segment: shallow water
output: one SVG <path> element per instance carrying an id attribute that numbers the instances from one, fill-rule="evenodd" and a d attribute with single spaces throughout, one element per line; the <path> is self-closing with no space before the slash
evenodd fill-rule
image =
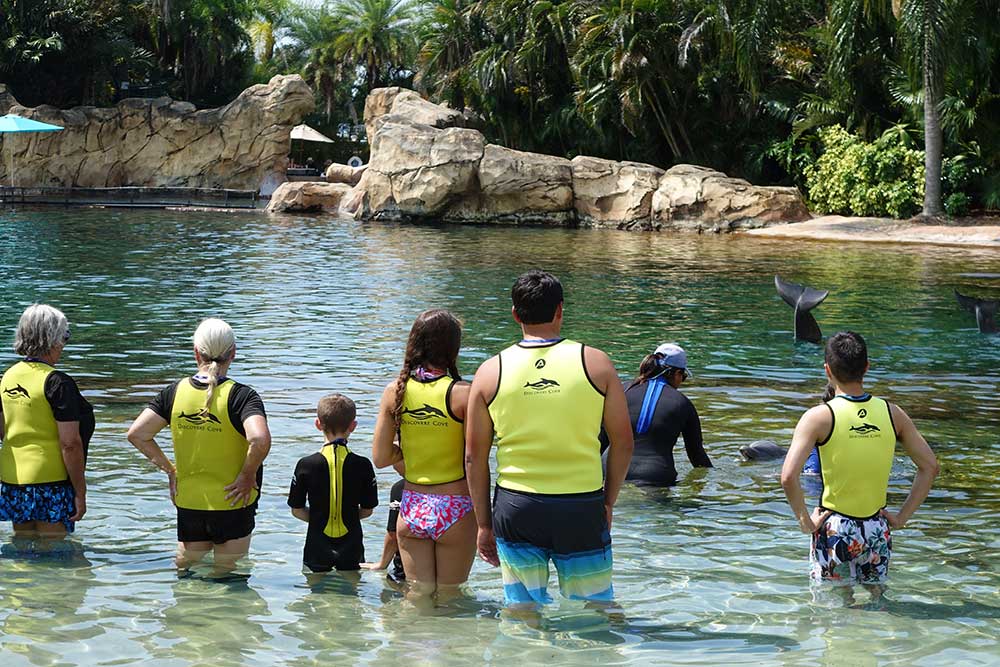
<path id="1" fill-rule="evenodd" d="M 1000 273 L 1000 253 L 986 251 L 581 230 L 396 226 L 239 214 L 45 210 L 0 213 L 0 331 L 11 332 L 23 307 L 36 300 L 56 304 L 68 314 L 74 334 L 60 367 L 74 375 L 98 411 L 98 430 L 90 447 L 88 513 L 65 552 L 34 556 L 0 527 L 0 662 L 1 666 L 81 664 L 311 665 L 316 663 L 501 664 L 699 664 L 882 665 L 1000 664 L 998 585 L 1000 441 L 1000 339 L 978 335 L 973 317 L 957 309 L 951 289 L 996 295 L 997 281 L 968 274 Z M 311 411 L 320 395 L 339 390 L 358 401 L 360 425 L 351 445 L 366 455 L 381 387 L 395 375 L 412 318 L 425 307 L 449 307 L 466 322 L 461 367 L 470 377 L 477 364 L 519 336 L 509 316 L 509 285 L 518 273 L 535 265 L 554 271 L 566 285 L 566 334 L 606 349 L 626 377 L 653 346 L 670 339 L 686 346 L 696 378 L 684 389 L 700 410 L 713 470 L 691 470 L 679 448 L 680 486 L 650 494 L 630 487 L 622 493 L 615 522 L 615 588 L 626 618 L 611 620 L 567 601 L 547 609 L 539 628 L 501 617 L 500 573 L 477 561 L 466 598 L 426 614 L 414 610 L 374 572 L 355 583 L 335 574 L 310 585 L 300 568 L 304 526 L 288 514 L 284 499 L 294 461 L 323 444 L 312 427 Z M 930 497 L 906 530 L 897 532 L 890 590 L 877 606 L 861 591 L 847 601 L 829 589 L 809 589 L 806 544 L 783 500 L 776 463 L 740 463 L 736 447 L 764 437 L 787 443 L 797 418 L 824 388 L 820 349 L 791 342 L 792 311 L 775 295 L 773 274 L 832 291 L 816 315 L 826 333 L 850 327 L 867 335 L 873 361 L 871 388 L 906 407 L 941 459 L 942 472 Z M 163 477 L 124 440 L 128 424 L 160 386 L 191 371 L 190 334 L 202 316 L 224 316 L 238 331 L 240 350 L 231 374 L 262 392 L 274 437 L 246 581 L 213 582 L 203 572 L 178 580 L 171 563 L 175 520 Z M 915 468 L 900 457 L 892 475 L 890 505 L 899 507 Z M 384 503 L 365 525 L 369 559 L 380 552 L 386 513 Z M 395 474 L 380 470 L 383 504 Z M 6 350 L 0 357 L 3 368 L 15 359 Z"/>

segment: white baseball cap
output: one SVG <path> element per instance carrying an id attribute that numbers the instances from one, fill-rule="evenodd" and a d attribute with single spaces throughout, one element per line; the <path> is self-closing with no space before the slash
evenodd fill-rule
<path id="1" fill-rule="evenodd" d="M 659 365 L 681 369 L 687 371 L 687 359 L 685 350 L 680 346 L 674 343 L 665 343 L 658 346 L 653 354 L 659 355 L 663 357 Z"/>

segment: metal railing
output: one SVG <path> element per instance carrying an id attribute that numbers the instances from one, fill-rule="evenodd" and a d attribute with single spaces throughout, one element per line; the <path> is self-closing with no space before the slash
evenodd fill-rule
<path id="1" fill-rule="evenodd" d="M 87 206 L 150 208 L 183 207 L 241 209 L 253 209 L 258 207 L 259 196 L 256 191 L 204 188 L 160 187 L 74 188 L 58 187 L 0 187 L 0 203 L 7 204 L 37 205 Z"/>

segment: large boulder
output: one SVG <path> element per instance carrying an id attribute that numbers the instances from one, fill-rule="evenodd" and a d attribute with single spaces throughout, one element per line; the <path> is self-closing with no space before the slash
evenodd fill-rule
<path id="1" fill-rule="evenodd" d="M 471 218 L 481 221 L 493 220 L 552 223 L 564 222 L 572 217 L 573 199 L 571 162 L 567 159 L 513 150 L 494 145 L 487 145 L 478 169 L 479 191 L 478 196 L 462 202 L 447 214 L 449 218 Z"/>
<path id="2" fill-rule="evenodd" d="M 646 164 L 631 162 L 619 162 L 586 156 L 578 156 L 572 160 L 572 181 L 575 207 L 580 222 L 585 225 L 604 226 L 612 225 L 622 228 L 649 227 L 652 199 L 663 173 L 662 169 Z"/>
<path id="3" fill-rule="evenodd" d="M 13 105 L 8 112 L 65 127 L 61 132 L 24 134 L 12 141 L 18 185 L 44 186 L 109 187 L 123 186 L 223 188 L 271 192 L 285 177 L 291 128 L 315 107 L 312 92 L 299 75 L 274 76 L 269 83 L 251 86 L 226 106 L 198 111 L 192 104 L 164 99 L 127 99 L 110 108 L 79 107 L 63 111 L 47 105 L 31 109 Z M 6 159 L 0 167 L 0 181 L 9 181 Z"/>
<path id="4" fill-rule="evenodd" d="M 725 230 L 758 227 L 777 222 L 796 222 L 809 219 L 810 215 L 797 188 L 755 186 L 742 179 L 728 177 L 723 173 L 704 167 L 682 164 L 670 168 L 662 177 L 652 200 L 652 225 L 681 228 Z"/>
<path id="5" fill-rule="evenodd" d="M 374 124 L 377 119 L 390 113 L 391 109 L 396 97 L 405 89 L 398 87 L 386 87 L 372 90 L 366 98 L 363 115 L 366 132 L 369 143 L 373 142 L 374 134 Z"/>
<path id="6" fill-rule="evenodd" d="M 367 166 L 353 167 L 338 163 L 334 163 L 328 166 L 324 175 L 327 183 L 344 183 L 352 186 L 357 185 Z"/>
<path id="7" fill-rule="evenodd" d="M 294 212 L 321 212 L 334 213 L 338 212 L 342 200 L 352 189 L 350 185 L 341 183 L 326 183 L 313 181 L 303 182 L 286 182 L 280 185 L 272 195 L 266 210 L 271 213 Z"/>
<path id="8" fill-rule="evenodd" d="M 371 145 L 371 159 L 357 187 L 363 194 L 352 196 L 346 209 L 360 217 L 398 218 L 440 216 L 451 205 L 477 189 L 477 171 L 485 146 L 485 139 L 478 131 L 458 128 L 439 129 L 431 126 L 408 122 L 400 116 L 392 114 L 382 118 Z"/>
<path id="9" fill-rule="evenodd" d="M 465 127 L 467 119 L 463 113 L 441 105 L 434 104 L 426 100 L 414 91 L 397 87 L 375 89 L 366 99 L 364 118 L 369 143 L 373 143 L 375 134 L 383 118 L 390 116 L 398 116 L 397 121 L 429 126 L 441 129 L 452 127 Z"/>

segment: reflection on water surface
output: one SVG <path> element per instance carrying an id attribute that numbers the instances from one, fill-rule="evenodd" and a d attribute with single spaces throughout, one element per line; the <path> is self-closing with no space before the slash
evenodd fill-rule
<path id="1" fill-rule="evenodd" d="M 1000 664 L 998 606 L 1000 403 L 997 393 L 1000 338 L 983 337 L 954 302 L 952 288 L 970 286 L 987 296 L 996 283 L 973 275 L 1000 273 L 997 252 L 599 231 L 398 226 L 256 215 L 50 210 L 0 213 L 1 337 L 8 337 L 24 305 L 45 300 L 66 310 L 75 331 L 62 366 L 76 377 L 99 412 L 99 427 L 91 447 L 89 511 L 68 553 L 35 557 L 0 533 L 0 647 L 4 666 L 67 664 L 254 665 L 405 661 L 410 664 L 823 664 Z M 416 313 L 432 305 L 450 308 L 466 322 L 461 369 L 470 376 L 478 363 L 517 337 L 506 292 L 516 274 L 535 265 L 550 269 L 565 282 L 567 334 L 606 349 L 626 376 L 657 343 L 674 340 L 687 347 L 696 378 L 686 389 L 701 413 L 714 470 L 693 470 L 680 460 L 681 485 L 664 491 L 624 490 L 615 525 L 616 587 L 626 618 L 612 620 L 565 602 L 550 608 L 537 629 L 500 616 L 500 573 L 477 562 L 468 598 L 421 616 L 377 574 L 367 572 L 356 585 L 334 576 L 310 585 L 299 569 L 304 528 L 285 509 L 284 495 L 295 460 L 319 446 L 309 416 L 318 397 L 336 389 L 358 401 L 360 426 L 352 446 L 366 455 L 381 387 L 397 372 L 408 327 Z M 849 327 L 865 333 L 873 354 L 872 389 L 905 406 L 935 448 L 944 467 L 930 498 L 908 529 L 897 534 L 891 589 L 884 603 L 872 606 L 861 592 L 852 603 L 828 590 L 809 591 L 805 542 L 783 502 L 776 463 L 741 464 L 736 447 L 764 437 L 787 443 L 800 411 L 815 401 L 824 384 L 819 347 L 791 343 L 792 312 L 774 293 L 773 274 L 832 291 L 815 315 L 826 333 Z M 275 438 L 246 580 L 178 579 L 171 565 L 175 518 L 163 479 L 124 439 L 127 425 L 159 387 L 191 370 L 190 335 L 202 316 L 224 316 L 237 330 L 240 347 L 233 374 L 262 392 Z M 914 468 L 899 458 L 890 483 L 893 504 L 903 500 Z M 380 552 L 385 504 L 365 526 L 368 556 Z M 393 474 L 379 474 L 384 503 Z"/>

